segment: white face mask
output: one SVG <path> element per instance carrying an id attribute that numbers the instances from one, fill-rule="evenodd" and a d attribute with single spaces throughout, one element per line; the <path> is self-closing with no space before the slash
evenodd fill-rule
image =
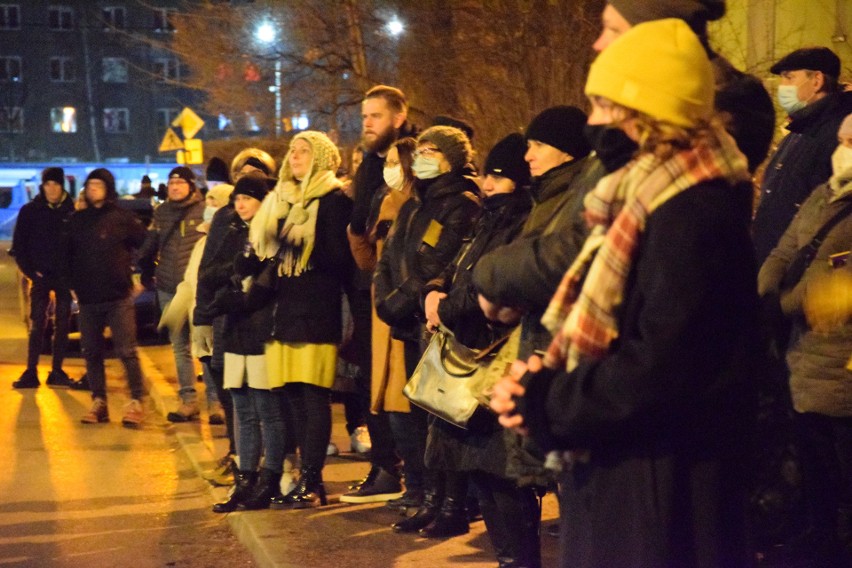
<path id="1" fill-rule="evenodd" d="M 807 103 L 798 99 L 798 87 L 794 85 L 780 85 L 777 90 L 777 97 L 779 105 L 789 114 L 791 114 L 805 107 Z"/>
<path id="2" fill-rule="evenodd" d="M 833 153 L 832 156 L 832 162 L 833 176 L 838 177 L 849 172 L 852 168 L 852 148 L 840 144 Z"/>
<path id="3" fill-rule="evenodd" d="M 383 177 L 385 182 L 390 189 L 398 190 L 402 189 L 404 182 L 404 178 L 401 165 L 397 165 L 392 167 L 385 167 L 383 170 Z"/>
<path id="4" fill-rule="evenodd" d="M 412 169 L 416 177 L 423 180 L 432 179 L 441 175 L 440 162 L 437 158 L 422 156 L 418 156 L 413 162 Z"/>
<path id="5" fill-rule="evenodd" d="M 219 208 L 211 205 L 206 205 L 205 209 L 203 213 L 203 221 L 209 223 L 212 219 L 215 213 Z"/>

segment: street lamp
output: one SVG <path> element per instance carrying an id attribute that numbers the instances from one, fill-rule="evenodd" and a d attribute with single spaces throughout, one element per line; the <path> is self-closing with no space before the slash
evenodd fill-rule
<path id="1" fill-rule="evenodd" d="M 276 51 L 274 74 L 275 83 L 274 86 L 269 86 L 269 90 L 275 92 L 275 137 L 280 138 L 282 131 L 281 108 L 282 104 L 281 95 L 281 59 Z M 256 29 L 256 35 L 257 39 L 266 44 L 271 44 L 276 40 L 277 34 L 275 27 L 269 22 L 264 22 Z"/>
<path id="2" fill-rule="evenodd" d="M 394 17 L 385 24 L 385 28 L 388 34 L 394 37 L 398 37 L 400 35 L 404 32 L 405 28 L 404 24 L 399 20 L 397 16 L 392 16 Z"/>

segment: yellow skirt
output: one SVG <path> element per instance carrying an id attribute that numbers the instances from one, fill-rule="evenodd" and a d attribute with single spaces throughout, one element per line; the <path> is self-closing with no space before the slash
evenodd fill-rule
<path id="1" fill-rule="evenodd" d="M 330 389 L 335 381 L 338 350 L 338 346 L 334 344 L 294 343 L 283 343 L 274 341 L 267 343 L 265 347 L 266 367 L 272 383 L 282 382 L 287 383 L 297 382 L 306 383 Z"/>

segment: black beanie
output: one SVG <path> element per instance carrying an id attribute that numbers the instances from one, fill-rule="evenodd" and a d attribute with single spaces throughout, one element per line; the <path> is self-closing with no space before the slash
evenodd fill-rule
<path id="1" fill-rule="evenodd" d="M 251 172 L 238 180 L 231 195 L 231 199 L 240 194 L 246 195 L 262 201 L 275 184 L 277 180 L 270 178 L 258 172 Z"/>
<path id="2" fill-rule="evenodd" d="M 114 177 L 110 171 L 104 168 L 98 168 L 91 171 L 86 178 L 84 184 L 84 188 L 89 180 L 96 179 L 104 182 L 106 186 L 106 200 L 113 200 L 117 198 L 117 194 L 116 190 Z"/>
<path id="3" fill-rule="evenodd" d="M 590 153 L 591 149 L 584 135 L 583 130 L 587 120 L 587 115 L 581 110 L 572 106 L 556 106 L 544 110 L 531 121 L 525 133 L 525 139 L 538 141 L 554 147 L 568 154 L 575 159 L 583 158 Z"/>
<path id="4" fill-rule="evenodd" d="M 530 169 L 524 158 L 527 146 L 523 136 L 518 133 L 512 133 L 496 143 L 489 153 L 485 162 L 484 173 L 508 178 L 515 182 L 516 186 L 522 186 L 528 183 L 530 179 Z"/>
<path id="5" fill-rule="evenodd" d="M 208 163 L 205 173 L 205 177 L 208 182 L 215 181 L 227 183 L 231 183 L 229 169 L 226 163 L 220 157 L 212 157 Z"/>
<path id="6" fill-rule="evenodd" d="M 168 175 L 168 179 L 176 178 L 181 178 L 189 183 L 194 185 L 195 175 L 189 167 L 183 166 L 179 166 L 172 169 Z"/>
<path id="7" fill-rule="evenodd" d="M 141 183 L 150 185 L 152 183 L 150 177 L 147 175 L 143 175 L 143 176 L 141 179 Z"/>
<path id="8" fill-rule="evenodd" d="M 41 178 L 42 183 L 49 181 L 53 181 L 64 187 L 65 179 L 64 170 L 60 167 L 49 167 L 44 169 L 42 173 Z"/>
<path id="9" fill-rule="evenodd" d="M 646 22 L 669 18 L 677 18 L 683 20 L 697 33 L 705 31 L 707 21 L 714 21 L 720 19 L 726 12 L 725 0 L 609 0 L 610 4 L 633 26 Z"/>
<path id="10" fill-rule="evenodd" d="M 268 165 L 266 164 L 257 157 L 251 156 L 244 163 L 242 167 L 250 166 L 262 172 L 267 175 L 271 174 Z"/>

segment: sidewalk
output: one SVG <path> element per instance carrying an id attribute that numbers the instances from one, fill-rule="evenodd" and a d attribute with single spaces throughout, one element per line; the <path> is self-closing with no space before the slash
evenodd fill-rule
<path id="1" fill-rule="evenodd" d="M 472 523 L 469 535 L 443 540 L 433 540 L 393 533 L 389 526 L 400 517 L 380 504 L 352 505 L 338 502 L 352 480 L 362 478 L 369 471 L 369 463 L 356 454 L 349 453 L 349 439 L 345 428 L 341 404 L 333 407 L 333 424 L 332 439 L 342 451 L 341 456 L 328 458 L 323 474 L 329 497 L 329 506 L 308 510 L 234 512 L 223 516 L 239 540 L 253 556 L 257 565 L 264 568 L 289 568 L 362 566 L 374 568 L 415 566 L 492 567 L 497 565 L 482 520 Z M 172 425 L 178 441 L 192 463 L 197 474 L 214 466 L 217 459 L 227 452 L 224 426 L 210 426 L 202 412 L 202 421 Z M 176 380 L 166 375 L 151 355 L 156 350 L 171 350 L 167 345 L 139 350 L 152 405 L 163 417 L 178 404 Z M 542 549 L 545 566 L 556 566 L 558 540 L 542 532 Z M 544 499 L 543 512 L 544 526 L 553 525 L 559 512 L 555 498 L 550 494 Z M 210 487 L 210 504 L 227 499 L 227 488 Z"/>

